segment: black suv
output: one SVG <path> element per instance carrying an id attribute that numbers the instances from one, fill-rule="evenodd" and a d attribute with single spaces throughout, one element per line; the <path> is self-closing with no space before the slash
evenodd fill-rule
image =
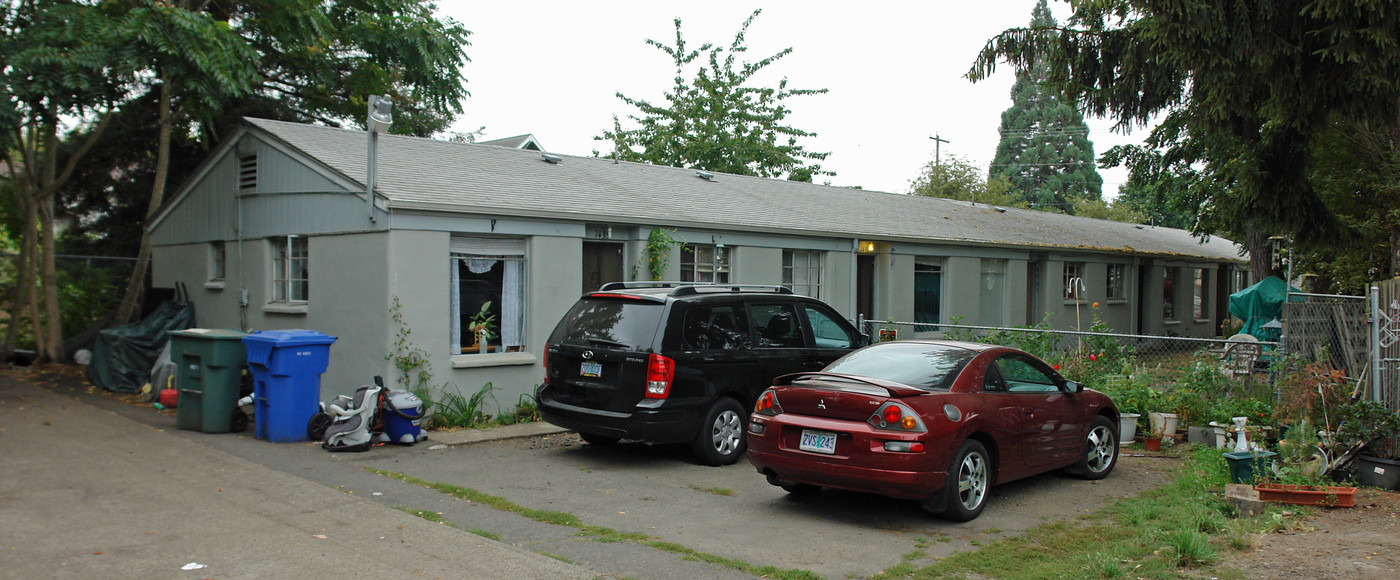
<path id="1" fill-rule="evenodd" d="M 690 443 L 699 461 L 709 465 L 734 464 L 746 448 L 746 421 L 756 397 L 779 375 L 819 369 L 869 340 L 825 303 L 778 286 L 715 285 L 674 282 L 615 282 L 582 296 L 553 331 L 545 348 L 545 382 L 535 391 L 541 415 L 548 422 L 577 431 L 589 444 L 606 445 L 627 438 L 659 443 Z"/>

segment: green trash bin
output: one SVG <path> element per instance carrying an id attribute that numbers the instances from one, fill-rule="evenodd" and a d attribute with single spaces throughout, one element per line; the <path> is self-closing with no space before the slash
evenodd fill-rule
<path id="1" fill-rule="evenodd" d="M 242 374 L 246 365 L 246 351 L 241 339 L 247 334 L 239 331 L 215 329 L 189 329 L 171 332 L 171 360 L 177 366 L 175 387 L 179 390 L 176 418 L 177 428 L 212 433 L 229 433 L 233 416 L 237 410 Z"/>

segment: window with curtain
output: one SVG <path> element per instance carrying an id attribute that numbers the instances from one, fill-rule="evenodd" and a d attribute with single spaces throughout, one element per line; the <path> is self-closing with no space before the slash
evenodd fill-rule
<path id="1" fill-rule="evenodd" d="M 1206 293 L 1208 286 L 1206 279 L 1206 270 L 1202 269 L 1193 269 L 1193 314 L 1196 320 L 1201 320 L 1206 319 L 1208 315 L 1208 299 Z"/>
<path id="2" fill-rule="evenodd" d="M 822 252 L 794 250 L 783 250 L 783 259 L 782 285 L 790 289 L 795 293 L 821 299 L 822 267 L 821 262 Z"/>
<path id="3" fill-rule="evenodd" d="M 1006 260 L 1002 259 L 981 259 L 981 298 L 979 306 L 979 320 L 983 326 L 1002 326 L 1004 322 L 1003 315 L 1003 307 L 1005 300 L 1005 282 Z"/>
<path id="4" fill-rule="evenodd" d="M 309 255 L 307 238 L 299 236 L 287 236 L 269 240 L 272 246 L 273 270 L 272 280 L 273 284 L 272 294 L 274 302 L 288 303 L 309 301 L 309 275 L 308 271 Z"/>
<path id="5" fill-rule="evenodd" d="M 449 266 L 450 282 L 451 349 L 453 353 L 466 354 L 523 351 L 526 255 L 524 239 L 452 237 Z"/>
<path id="6" fill-rule="evenodd" d="M 942 261 L 938 259 L 920 257 L 916 259 L 914 274 L 914 296 L 915 322 L 934 324 L 941 322 Z M 927 328 L 919 328 L 918 330 L 930 330 Z"/>

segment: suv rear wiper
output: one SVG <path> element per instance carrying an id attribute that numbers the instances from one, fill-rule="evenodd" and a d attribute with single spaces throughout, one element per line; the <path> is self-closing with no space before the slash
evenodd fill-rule
<path id="1" fill-rule="evenodd" d="M 586 340 L 591 344 L 615 347 L 624 349 L 631 348 L 631 345 L 626 344 L 616 341 L 597 338 L 587 338 Z"/>

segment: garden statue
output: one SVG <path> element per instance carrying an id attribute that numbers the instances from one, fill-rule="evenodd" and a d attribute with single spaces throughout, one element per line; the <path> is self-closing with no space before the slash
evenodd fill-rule
<path id="1" fill-rule="evenodd" d="M 1233 417 L 1232 420 L 1237 437 L 1235 445 L 1233 449 L 1234 452 L 1246 452 L 1250 451 L 1249 443 L 1246 438 L 1246 424 L 1249 418 L 1242 416 L 1238 417 Z"/>

